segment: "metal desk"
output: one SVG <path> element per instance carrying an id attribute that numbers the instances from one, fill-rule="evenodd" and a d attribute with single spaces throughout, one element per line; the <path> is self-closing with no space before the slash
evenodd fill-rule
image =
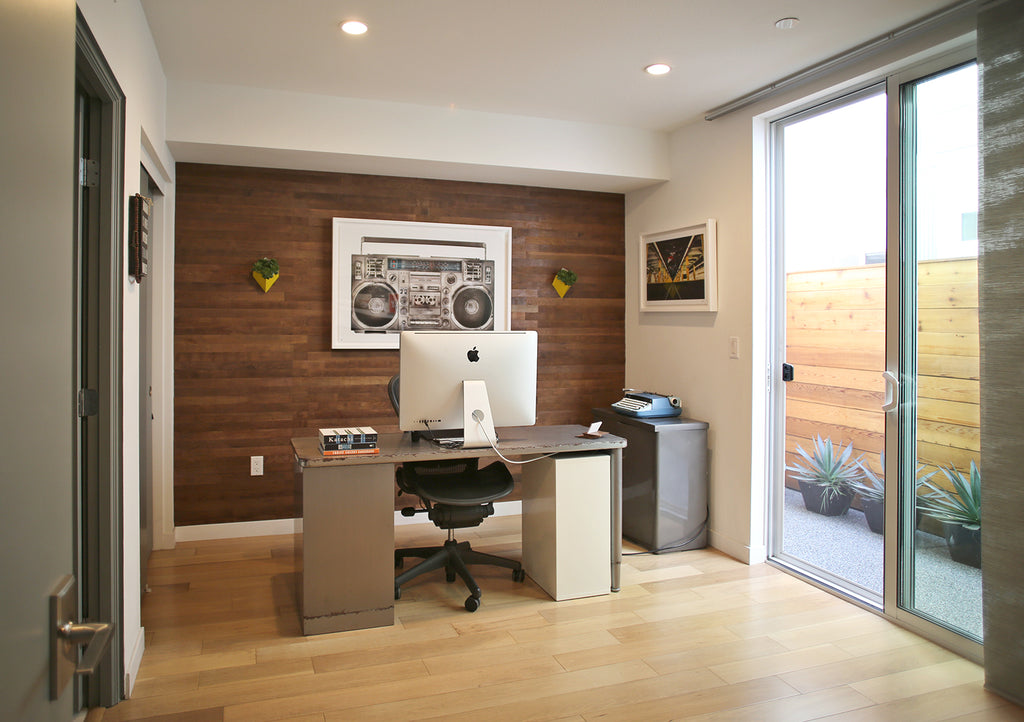
<path id="1" fill-rule="evenodd" d="M 304 635 L 394 625 L 394 466 L 405 462 L 457 458 L 497 459 L 494 449 L 444 449 L 427 442 L 412 442 L 408 434 L 380 434 L 379 439 L 380 454 L 345 457 L 322 457 L 315 437 L 292 439 L 298 482 L 301 486 L 303 503 L 303 534 L 299 603 Z M 627 440 L 609 434 L 597 439 L 580 438 L 584 425 L 515 427 L 499 429 L 499 449 L 505 456 L 527 458 L 537 455 L 606 452 L 611 456 L 610 488 L 611 492 L 611 591 L 619 592 L 621 560 L 621 486 L 622 450 Z"/>

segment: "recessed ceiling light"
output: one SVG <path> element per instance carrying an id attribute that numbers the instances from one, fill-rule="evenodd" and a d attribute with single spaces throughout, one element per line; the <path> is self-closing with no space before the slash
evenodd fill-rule
<path id="1" fill-rule="evenodd" d="M 793 17 L 787 17 L 778 20 L 774 23 L 776 28 L 782 30 L 789 30 L 797 26 L 800 22 L 799 18 Z"/>
<path id="2" fill-rule="evenodd" d="M 671 71 L 671 67 L 664 63 L 655 63 L 645 67 L 645 71 L 649 74 L 654 75 L 663 75 L 668 73 Z"/>
<path id="3" fill-rule="evenodd" d="M 341 23 L 340 28 L 346 33 L 352 35 L 361 35 L 367 32 L 368 28 L 366 24 L 357 20 L 349 20 Z"/>

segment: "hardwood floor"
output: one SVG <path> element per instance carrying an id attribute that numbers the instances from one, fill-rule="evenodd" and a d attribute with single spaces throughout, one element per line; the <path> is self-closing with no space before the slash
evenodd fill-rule
<path id="1" fill-rule="evenodd" d="M 1024 711 L 983 689 L 982 668 L 768 565 L 745 566 L 713 550 L 626 557 L 620 594 L 555 603 L 530 580 L 517 585 L 506 570 L 476 568 L 484 594 L 481 609 L 470 615 L 462 607 L 466 594 L 460 581 L 449 586 L 440 571 L 404 586 L 394 627 L 309 637 L 301 636 L 295 604 L 294 537 L 288 536 L 185 543 L 153 554 L 143 609 L 147 646 L 132 699 L 106 710 L 92 710 L 89 722 L 149 721 L 218 722 L 381 720 L 786 720 L 1021 720 Z M 519 555 L 519 517 L 501 517 L 459 536 L 482 550 L 513 556 Z M 396 528 L 399 546 L 439 542 L 443 534 L 428 524 Z"/>

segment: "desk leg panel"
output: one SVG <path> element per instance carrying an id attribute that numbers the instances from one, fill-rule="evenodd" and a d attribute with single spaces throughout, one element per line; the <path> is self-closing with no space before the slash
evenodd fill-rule
<path id="1" fill-rule="evenodd" d="M 388 463 L 344 466 L 306 468 L 303 473 L 303 558 L 301 610 L 304 634 L 316 634 L 392 625 L 394 620 L 394 467 Z"/>
<path id="2" fill-rule="evenodd" d="M 611 540 L 612 544 L 611 557 L 611 592 L 619 592 L 621 588 L 622 532 L 622 462 L 623 454 L 621 448 L 613 448 L 611 455 L 611 485 L 610 489 L 611 507 Z"/>

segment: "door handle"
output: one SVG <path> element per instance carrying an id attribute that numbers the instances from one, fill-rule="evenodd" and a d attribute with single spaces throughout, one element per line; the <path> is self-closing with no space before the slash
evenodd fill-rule
<path id="1" fill-rule="evenodd" d="M 78 617 L 78 604 L 76 583 L 73 575 L 68 575 L 61 580 L 49 599 L 50 619 L 50 700 L 57 700 L 74 676 L 95 674 L 113 635 L 114 623 L 101 623 L 95 622 L 81 623 L 70 621 Z M 85 645 L 85 651 L 79 661 L 78 647 Z"/>
<path id="2" fill-rule="evenodd" d="M 887 370 L 881 373 L 886 383 L 886 390 L 885 399 L 882 406 L 883 412 L 890 412 L 896 409 L 899 403 L 899 396 L 900 386 L 899 381 L 896 375 Z"/>
<path id="3" fill-rule="evenodd" d="M 74 670 L 76 675 L 90 675 L 95 672 L 101 657 L 109 644 L 113 629 L 113 623 L 74 623 L 69 621 L 58 628 L 58 635 L 73 644 L 86 646 L 81 659 Z"/>

